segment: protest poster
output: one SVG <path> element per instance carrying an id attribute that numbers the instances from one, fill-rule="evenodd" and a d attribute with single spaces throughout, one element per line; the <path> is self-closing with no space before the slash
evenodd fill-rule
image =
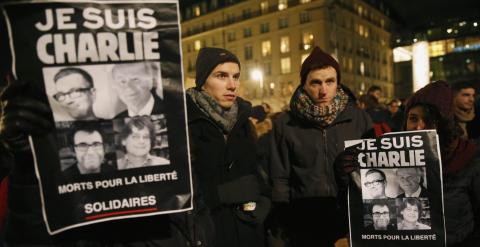
<path id="1" fill-rule="evenodd" d="M 405 246 L 446 246 L 445 227 L 443 212 L 442 170 L 438 138 L 435 130 L 397 132 L 386 134 L 375 139 L 353 140 L 344 142 L 346 147 L 352 146 L 360 151 L 357 157 L 361 169 L 356 175 L 356 186 L 349 186 L 348 197 L 350 236 L 351 247 L 376 246 L 388 247 Z"/>
<path id="2" fill-rule="evenodd" d="M 35 169 L 40 188 L 43 215 L 49 234 L 56 234 L 69 229 L 105 221 L 187 211 L 192 209 L 192 193 L 191 170 L 189 161 L 185 101 L 181 64 L 179 10 L 178 1 L 167 0 L 105 1 L 12 1 L 1 4 L 2 14 L 7 27 L 12 63 L 11 68 L 13 76 L 29 83 L 25 95 L 42 101 L 50 106 L 55 127 L 47 136 L 29 138 L 35 162 Z"/>

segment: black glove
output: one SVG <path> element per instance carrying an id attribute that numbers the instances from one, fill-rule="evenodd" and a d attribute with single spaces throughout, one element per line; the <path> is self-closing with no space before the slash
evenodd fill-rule
<path id="1" fill-rule="evenodd" d="M 259 199 L 260 195 L 261 188 L 261 184 L 258 177 L 254 175 L 247 175 L 218 186 L 218 193 L 220 201 L 225 204 L 239 204 L 249 202 L 255 202 Z"/>
<path id="2" fill-rule="evenodd" d="M 337 156 L 334 163 L 336 174 L 337 184 L 342 191 L 342 189 L 346 190 L 351 179 L 351 174 L 359 174 L 359 169 L 360 165 L 358 161 L 358 154 L 361 152 L 354 146 L 350 146 L 340 153 Z"/>
<path id="3" fill-rule="evenodd" d="M 2 108 L 0 120 L 0 139 L 7 149 L 14 151 L 18 151 L 27 150 L 29 147 L 27 137 L 29 135 L 42 135 L 49 131 L 53 126 L 53 122 L 51 118 L 51 110 L 44 102 L 27 95 L 32 92 L 28 89 L 28 84 L 22 81 L 11 81 L 0 94 L 0 101 Z"/>

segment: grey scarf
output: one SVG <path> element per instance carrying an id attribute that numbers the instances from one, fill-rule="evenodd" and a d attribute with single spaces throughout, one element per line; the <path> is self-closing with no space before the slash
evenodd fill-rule
<path id="1" fill-rule="evenodd" d="M 218 125 L 224 134 L 228 134 L 232 129 L 237 121 L 238 113 L 238 105 L 236 100 L 231 108 L 227 110 L 223 108 L 218 104 L 216 100 L 206 93 L 198 90 L 194 88 L 186 89 L 186 92 L 191 98 L 198 107 L 203 112 Z"/>

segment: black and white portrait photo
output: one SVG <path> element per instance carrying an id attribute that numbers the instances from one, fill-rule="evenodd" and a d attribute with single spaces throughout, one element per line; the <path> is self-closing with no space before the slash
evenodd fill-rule
<path id="1" fill-rule="evenodd" d="M 364 200 L 364 226 L 366 230 L 371 231 L 375 231 L 396 230 L 396 211 L 395 199 L 377 199 L 373 200 Z"/>
<path id="2" fill-rule="evenodd" d="M 429 203 L 427 198 L 418 198 L 407 198 L 397 199 L 397 226 L 398 230 L 431 230 L 430 222 L 430 218 Z"/>
<path id="3" fill-rule="evenodd" d="M 166 125 L 164 115 L 155 115 L 153 116 L 138 116 L 130 118 L 120 119 L 114 120 L 113 123 L 116 134 L 117 150 L 117 164 L 119 170 L 144 167 L 152 166 L 169 165 L 170 161 L 168 158 L 168 142 L 166 132 Z"/>
<path id="4" fill-rule="evenodd" d="M 111 70 L 111 76 L 115 90 L 121 102 L 125 105 L 126 109 L 117 114 L 115 118 L 120 118 L 147 115 L 151 115 L 164 113 L 163 95 L 162 82 L 159 62 L 144 62 L 116 64 Z"/>
<path id="5" fill-rule="evenodd" d="M 101 173 L 108 172 L 116 170 L 116 166 L 114 157 L 113 140 L 113 131 L 110 122 L 104 121 L 100 122 L 84 121 L 78 121 L 74 122 L 65 122 L 57 123 L 58 132 L 57 137 L 59 145 L 59 154 L 61 165 L 62 174 L 67 178 L 75 177 L 79 175 Z"/>

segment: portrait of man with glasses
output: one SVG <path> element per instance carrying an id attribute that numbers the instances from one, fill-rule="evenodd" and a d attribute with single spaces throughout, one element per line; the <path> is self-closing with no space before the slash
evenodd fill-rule
<path id="1" fill-rule="evenodd" d="M 387 198 L 385 191 L 387 185 L 387 181 L 386 177 L 385 172 L 379 169 L 370 169 L 365 172 L 362 171 L 363 175 L 361 179 L 362 185 L 362 195 L 363 199 L 383 199 Z"/>
<path id="2" fill-rule="evenodd" d="M 100 128 L 96 127 L 94 123 L 82 122 L 76 122 L 72 127 L 69 138 L 71 141 L 75 155 L 76 161 L 75 163 L 63 171 L 66 177 L 74 177 L 80 175 L 97 173 L 116 170 L 116 167 L 108 163 L 105 158 L 105 153 L 104 134 Z"/>
<path id="3" fill-rule="evenodd" d="M 96 93 L 93 82 L 92 76 L 84 70 L 80 68 L 70 67 L 66 67 L 58 71 L 53 78 L 56 92 L 52 95 L 54 100 L 58 103 L 73 120 L 93 120 L 97 119 L 93 110 L 93 105 L 96 97 Z"/>
<path id="4" fill-rule="evenodd" d="M 170 161 L 166 158 L 158 156 L 153 150 L 157 142 L 161 142 L 161 136 L 157 136 L 155 130 L 155 126 L 149 116 L 139 116 L 131 118 L 127 118 L 124 125 L 120 124 L 125 120 L 117 120 L 113 123 L 118 127 L 122 127 L 119 136 L 121 148 L 117 153 L 118 158 L 117 163 L 119 170 L 143 167 L 151 166 L 166 165 L 170 164 Z"/>
<path id="5" fill-rule="evenodd" d="M 368 208 L 367 219 L 371 219 L 371 223 L 367 223 L 370 221 L 365 221 L 365 229 L 370 231 L 377 230 L 396 230 L 395 223 L 395 216 L 396 212 L 395 211 L 395 207 L 393 207 L 389 204 L 387 199 L 382 199 L 380 200 L 371 200 L 367 207 Z"/>

